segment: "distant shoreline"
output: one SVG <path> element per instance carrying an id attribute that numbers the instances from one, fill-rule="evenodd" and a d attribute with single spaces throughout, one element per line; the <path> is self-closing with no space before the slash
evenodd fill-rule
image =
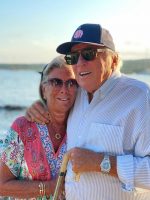
<path id="1" fill-rule="evenodd" d="M 135 73 L 150 73 L 150 59 L 141 59 L 137 60 L 123 60 L 123 65 L 121 69 L 121 73 L 122 72 L 126 74 Z M 39 72 L 42 70 L 45 65 L 46 64 L 2 64 L 1 62 L 0 67 L 0 69 L 18 70 L 31 70 Z"/>
<path id="2" fill-rule="evenodd" d="M 0 63 L 0 69 L 4 69 L 15 70 L 30 70 L 37 71 L 41 71 L 42 69 L 45 65 L 46 64 L 4 64 Z"/>

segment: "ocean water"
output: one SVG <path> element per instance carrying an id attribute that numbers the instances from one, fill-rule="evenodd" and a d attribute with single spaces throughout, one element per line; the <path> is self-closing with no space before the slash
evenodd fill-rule
<path id="1" fill-rule="evenodd" d="M 39 86 L 40 78 L 40 74 L 34 71 L 20 70 L 0 70 L 0 139 L 4 137 L 2 136 L 5 135 L 6 131 L 16 117 L 24 114 L 27 107 L 33 103 L 33 102 L 39 98 L 38 88 Z M 130 74 L 129 76 L 143 81 L 149 84 L 150 84 L 150 74 Z"/>
<path id="2" fill-rule="evenodd" d="M 18 70 L 19 71 L 13 70 L 0 70 L 0 140 L 3 136 L 8 128 L 16 117 L 23 115 L 25 112 L 26 107 L 27 107 L 33 103 L 33 102 L 39 98 L 38 88 L 40 80 L 40 74 L 34 71 Z M 1 139 L 0 143 L 2 142 Z"/>

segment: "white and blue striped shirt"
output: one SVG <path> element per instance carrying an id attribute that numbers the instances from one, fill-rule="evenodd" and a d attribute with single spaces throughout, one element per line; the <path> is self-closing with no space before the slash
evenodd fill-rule
<path id="1" fill-rule="evenodd" d="M 75 182 L 73 179 L 73 173 L 71 167 L 71 163 L 68 164 L 66 179 L 66 199 L 69 200 L 150 200 L 150 89 L 148 85 L 137 80 L 129 78 L 116 71 L 94 94 L 92 101 L 89 104 L 87 92 L 79 88 L 77 98 L 73 109 L 69 116 L 67 134 L 68 134 L 67 145 L 68 150 L 74 147 L 79 147 L 89 149 L 98 152 L 105 152 L 117 156 L 117 166 L 118 178 L 108 175 L 104 175 L 99 172 L 82 173 L 79 182 Z"/>

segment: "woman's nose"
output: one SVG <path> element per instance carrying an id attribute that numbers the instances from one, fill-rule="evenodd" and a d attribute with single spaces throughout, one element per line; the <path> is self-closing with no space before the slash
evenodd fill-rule
<path id="1" fill-rule="evenodd" d="M 64 82 L 60 90 L 61 93 L 65 93 L 68 92 L 68 88 L 66 84 Z"/>

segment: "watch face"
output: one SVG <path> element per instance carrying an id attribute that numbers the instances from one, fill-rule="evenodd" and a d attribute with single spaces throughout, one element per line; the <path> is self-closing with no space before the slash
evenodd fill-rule
<path id="1" fill-rule="evenodd" d="M 109 170 L 110 168 L 110 163 L 109 162 L 105 162 L 103 163 L 103 167 L 105 170 Z"/>
<path id="2" fill-rule="evenodd" d="M 101 163 L 100 165 L 101 169 L 101 172 L 105 173 L 109 173 L 109 172 L 111 168 L 110 159 L 109 161 L 109 156 L 104 156 L 104 158 Z"/>

